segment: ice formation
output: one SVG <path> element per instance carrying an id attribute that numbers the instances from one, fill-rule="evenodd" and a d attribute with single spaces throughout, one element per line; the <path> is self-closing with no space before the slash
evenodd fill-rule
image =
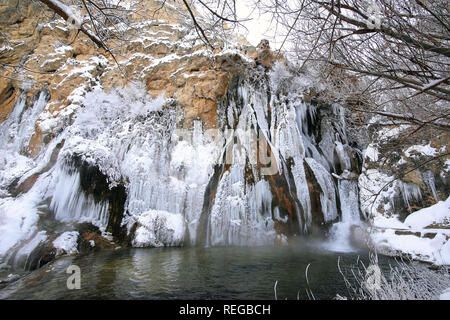
<path id="1" fill-rule="evenodd" d="M 79 172 L 67 173 L 64 169 L 60 169 L 55 172 L 55 188 L 50 205 L 50 209 L 53 210 L 56 219 L 63 222 L 89 222 L 98 227 L 104 231 L 107 225 L 108 219 L 108 202 L 96 202 L 92 195 L 87 195 L 83 192 L 80 192 L 80 176 Z"/>
<path id="2" fill-rule="evenodd" d="M 75 247 L 65 246 L 75 233 L 68 233 L 77 223 L 90 222 L 106 234 L 110 227 L 112 200 L 98 196 L 96 186 L 83 186 L 82 168 L 95 168 L 109 190 L 122 186 L 126 193 L 121 226 L 125 228 L 133 246 L 142 247 L 193 245 L 267 245 L 286 240 L 289 234 L 308 233 L 314 221 L 336 222 L 342 212 L 342 222 L 359 221 L 358 192 L 354 181 L 338 180 L 332 174 L 352 171 L 352 149 L 348 146 L 342 108 L 336 105 L 324 110 L 303 101 L 303 95 L 290 86 L 284 70 L 279 79 L 267 78 L 260 70 L 255 73 L 261 81 L 241 79 L 218 108 L 219 124 L 217 129 L 204 130 L 201 121 L 194 121 L 192 127 L 186 128 L 179 120 L 182 116 L 176 102 L 160 97 L 155 99 L 146 93 L 144 86 L 137 84 L 124 89 L 114 89 L 108 92 L 97 86 L 75 104 L 71 122 L 34 158 L 27 156 L 26 148 L 34 129 L 33 124 L 37 119 L 44 131 L 55 127 L 46 111 L 47 97 L 44 92 L 28 109 L 21 98 L 11 114 L 0 126 L 2 161 L 5 165 L 0 174 L 1 190 L 7 196 L 0 199 L 1 262 L 11 264 L 12 251 L 25 258 L 40 244 L 48 240 L 50 230 L 39 230 L 38 220 L 52 218 L 68 227 L 53 245 L 69 254 L 75 252 Z M 17 197 L 8 196 L 12 185 L 22 187 L 29 184 L 31 188 L 19 192 Z M 313 212 L 311 199 L 315 195 L 320 203 L 319 212 Z M 317 184 L 317 190 L 312 190 L 312 178 Z M 326 112 L 334 121 L 326 119 Z"/>

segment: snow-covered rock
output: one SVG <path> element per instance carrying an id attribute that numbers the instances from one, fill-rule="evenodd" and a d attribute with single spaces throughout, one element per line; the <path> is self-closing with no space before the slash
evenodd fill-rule
<path id="1" fill-rule="evenodd" d="M 450 196 L 446 201 L 442 201 L 430 207 L 419 210 L 408 216 L 404 223 L 400 222 L 396 217 L 387 218 L 379 217 L 375 217 L 371 232 L 371 239 L 375 248 L 379 253 L 396 256 L 402 255 L 419 260 L 432 263 L 436 265 L 450 265 L 450 229 L 448 222 L 450 215 Z"/>
<path id="2" fill-rule="evenodd" d="M 133 243 L 134 246 L 139 247 L 150 247 L 173 246 L 179 246 L 183 244 L 185 233 L 186 224 L 182 215 L 164 211 L 150 210 L 143 213 L 137 218 L 137 223 L 138 225 Z"/>
<path id="3" fill-rule="evenodd" d="M 404 224 L 405 224 L 412 229 L 422 229 L 428 227 L 432 227 L 432 225 L 438 225 L 439 227 L 443 227 L 447 226 L 450 230 L 450 196 L 444 201 L 440 201 L 436 204 L 432 206 L 416 211 L 412 213 L 405 219 Z"/>
<path id="4" fill-rule="evenodd" d="M 63 233 L 54 240 L 53 241 L 53 245 L 57 250 L 56 256 L 63 255 L 72 255 L 78 253 L 78 249 L 77 248 L 78 242 L 79 232 L 75 231 L 71 231 L 69 232 L 65 232 Z"/>

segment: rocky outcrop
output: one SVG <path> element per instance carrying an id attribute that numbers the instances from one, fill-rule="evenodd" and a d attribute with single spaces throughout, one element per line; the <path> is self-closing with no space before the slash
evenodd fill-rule
<path id="1" fill-rule="evenodd" d="M 402 221 L 412 212 L 435 204 L 440 200 L 446 200 L 450 192 L 449 177 L 450 167 L 449 142 L 449 134 L 444 131 L 436 131 L 432 128 L 424 128 L 415 133 L 415 127 L 404 126 L 379 126 L 375 124 L 372 127 L 372 141 L 365 150 L 363 171 L 364 175 L 360 181 L 362 187 L 368 187 L 372 194 L 379 194 L 378 198 L 372 197 L 375 201 L 376 205 L 371 208 L 376 211 L 365 210 L 369 214 L 375 215 L 379 213 L 389 216 L 397 213 Z M 371 202 L 367 193 L 367 203 Z"/>
<path id="2" fill-rule="evenodd" d="M 399 256 L 432 263 L 437 265 L 450 264 L 450 254 L 449 227 L 444 216 L 450 216 L 450 210 L 448 202 L 450 192 L 449 175 L 450 171 L 449 136 L 447 132 L 428 127 L 420 128 L 404 125 L 395 126 L 375 121 L 370 128 L 371 140 L 364 153 L 364 163 L 359 182 L 361 193 L 361 204 L 364 211 L 370 218 L 372 226 L 369 230 L 371 238 L 371 248 L 382 254 L 393 256 Z M 421 219 L 424 223 L 410 223 Z M 438 212 L 442 218 L 434 217 Z"/>

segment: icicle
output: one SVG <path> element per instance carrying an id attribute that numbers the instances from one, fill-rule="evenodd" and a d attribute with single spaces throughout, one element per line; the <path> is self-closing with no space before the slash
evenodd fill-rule
<path id="1" fill-rule="evenodd" d="M 419 200 L 422 198 L 420 187 L 415 184 L 411 183 L 407 183 L 400 181 L 399 180 L 400 190 L 402 194 L 403 198 L 403 199 L 406 205 L 410 208 L 410 202 L 412 199 Z"/>
<path id="2" fill-rule="evenodd" d="M 296 109 L 297 116 L 296 118 L 298 127 L 301 132 L 306 135 L 308 134 L 308 130 L 307 113 L 308 108 L 306 103 L 301 103 Z"/>
<path id="3" fill-rule="evenodd" d="M 194 121 L 193 139 L 193 145 L 196 146 L 203 145 L 203 139 L 202 122 L 200 121 Z"/>
<path id="4" fill-rule="evenodd" d="M 329 222 L 335 220 L 337 217 L 337 212 L 335 190 L 335 186 L 332 178 L 330 173 L 320 164 L 316 160 L 312 158 L 305 158 L 306 161 L 313 172 L 316 179 L 320 186 L 322 190 L 320 195 L 320 199 L 324 221 Z"/>
<path id="5" fill-rule="evenodd" d="M 297 197 L 303 209 L 304 215 L 304 225 L 301 224 L 302 220 L 300 217 L 298 217 L 300 230 L 306 231 L 311 227 L 312 217 L 310 195 L 308 184 L 304 167 L 304 160 L 300 158 L 295 158 L 295 163 L 291 167 L 291 172 L 294 179 L 295 185 L 297 192 Z M 289 179 L 286 180 L 289 181 Z"/>
<path id="6" fill-rule="evenodd" d="M 351 166 L 351 161 L 346 151 L 344 146 L 341 142 L 337 141 L 335 141 L 335 149 L 338 156 L 338 157 L 342 171 L 346 170 L 350 171 L 352 169 Z"/>
<path id="7" fill-rule="evenodd" d="M 437 203 L 439 201 L 436 190 L 434 173 L 430 170 L 428 170 L 422 174 L 425 184 L 429 187 L 432 192 L 434 198 Z"/>
<path id="8" fill-rule="evenodd" d="M 262 180 L 257 182 L 255 186 L 244 186 L 243 174 L 239 180 L 231 177 L 231 173 L 225 172 L 219 184 L 214 203 L 208 222 L 209 226 L 208 245 L 256 245 L 273 244 L 276 236 L 273 221 L 271 217 L 271 206 L 272 198 L 270 187 L 266 181 Z"/>
<path id="9" fill-rule="evenodd" d="M 286 216 L 283 218 L 281 218 L 280 212 L 278 206 L 274 208 L 274 219 L 282 222 L 285 223 L 288 221 L 288 217 Z"/>
<path id="10" fill-rule="evenodd" d="M 114 90 L 109 93 L 97 90 L 87 94 L 83 103 L 85 107 L 78 110 L 73 123 L 64 133 L 65 144 L 55 168 L 50 171 L 51 181 L 48 190 L 39 190 L 37 198 L 42 200 L 44 194 L 52 199 L 50 206 L 55 212 L 56 219 L 70 223 L 88 221 L 104 229 L 108 222 L 108 201 L 97 202 L 80 189 L 80 174 L 64 167 L 62 161 L 76 154 L 106 175 L 110 187 L 124 182 L 127 194 L 124 223 L 129 229 L 137 223 L 135 246 L 154 246 L 179 245 L 186 240 L 185 230 L 189 230 L 190 243 L 195 244 L 206 188 L 214 172 L 214 167 L 225 152 L 223 137 L 219 142 L 208 139 L 200 121 L 196 120 L 189 132 L 176 133 L 177 109 L 169 107 L 163 109 L 164 99 L 152 99 L 143 87 L 130 90 Z M 222 124 L 228 122 L 234 131 L 228 135 L 222 131 L 219 135 L 226 135 L 232 162 L 218 182 L 207 224 L 208 245 L 251 245 L 272 244 L 278 237 L 272 217 L 282 222 L 289 222 L 281 217 L 278 207 L 272 214 L 272 200 L 271 185 L 259 175 L 255 142 L 257 134 L 261 142 L 268 144 L 272 152 L 270 160 L 275 159 L 276 167 L 274 174 L 285 174 L 290 191 L 296 189 L 298 199 L 303 209 L 305 225 L 300 225 L 300 230 L 306 230 L 312 223 L 311 201 L 304 165 L 305 158 L 321 188 L 320 199 L 325 222 L 336 220 L 337 213 L 334 182 L 331 177 L 333 152 L 335 147 L 343 167 L 350 168 L 350 160 L 346 151 L 344 122 L 336 126 L 323 126 L 322 110 L 302 101 L 299 93 L 290 93 L 279 100 L 271 94 L 270 113 L 268 100 L 271 89 L 264 80 L 257 83 L 244 82 L 237 89 L 237 99 L 224 106 Z M 37 118 L 47 103 L 43 92 L 32 108 L 25 109 L 25 99 L 20 100 L 6 122 L 0 125 L 0 147 L 18 152 L 28 145 Z M 350 182 L 339 182 L 340 197 L 347 199 L 342 208 L 344 221 L 353 209 L 357 193 Z M 316 137 L 309 135 L 309 125 L 321 120 L 321 133 Z M 343 109 L 333 105 L 334 112 L 343 119 Z M 238 138 L 239 144 L 234 143 L 234 136 Z"/>
<path id="11" fill-rule="evenodd" d="M 38 98 L 30 108 L 25 109 L 26 99 L 24 95 L 20 97 L 13 110 L 6 120 L 0 125 L 0 148 L 10 150 L 10 152 L 25 153 L 27 150 L 30 139 L 34 132 L 36 120 L 43 111 L 47 102 L 47 95 L 45 92 L 41 92 Z"/>
<path id="12" fill-rule="evenodd" d="M 21 117 L 24 110 L 26 100 L 24 96 L 21 96 L 6 120 L 0 123 L 0 147 L 3 149 L 7 149 L 9 144 L 13 142 L 17 143 L 16 137 L 19 125 L 21 121 Z M 14 147 L 8 149 L 14 149 L 14 151 L 19 152 L 19 148 Z"/>
<path id="13" fill-rule="evenodd" d="M 346 132 L 345 113 L 345 109 L 341 106 L 337 104 L 333 104 L 332 106 L 334 114 L 339 117 L 339 122 L 340 120 L 339 126 L 337 126 L 338 133 L 341 138 L 343 139 L 344 143 L 348 143 L 347 133 Z"/>
<path id="14" fill-rule="evenodd" d="M 92 195 L 87 195 L 81 190 L 80 183 L 80 174 L 76 171 L 70 174 L 64 169 L 62 168 L 57 170 L 56 177 L 57 181 L 50 206 L 50 210 L 54 210 L 56 219 L 65 222 L 89 222 L 98 227 L 103 231 L 105 230 L 109 219 L 108 209 L 109 205 L 107 201 L 96 202 Z"/>

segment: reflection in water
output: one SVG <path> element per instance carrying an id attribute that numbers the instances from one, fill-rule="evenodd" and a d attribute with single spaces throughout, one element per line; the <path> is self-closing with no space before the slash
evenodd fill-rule
<path id="1" fill-rule="evenodd" d="M 311 289 L 317 299 L 331 299 L 337 294 L 348 296 L 344 282 L 337 268 L 337 259 L 341 255 L 341 267 L 348 270 L 356 261 L 359 256 L 355 253 L 341 254 L 320 250 L 316 247 L 291 245 L 279 247 L 222 247 L 200 248 L 191 247 L 177 248 L 127 249 L 91 254 L 74 258 L 64 258 L 31 273 L 0 290 L 0 298 L 27 299 L 274 299 L 273 285 L 278 280 L 277 292 L 278 298 L 296 299 L 298 294 L 301 299 L 307 299 L 305 273 L 306 265 L 311 264 L 308 274 Z M 66 286 L 67 277 L 66 270 L 70 264 L 79 265 L 82 274 L 81 290 L 68 290 Z M 387 268 L 390 259 L 380 257 L 381 265 Z M 367 261 L 366 253 L 361 253 L 361 259 Z"/>
<path id="2" fill-rule="evenodd" d="M 124 278 L 128 277 L 128 279 L 133 289 L 129 293 L 134 298 L 145 298 L 147 293 L 155 293 L 163 291 L 169 291 L 172 285 L 183 281 L 179 278 L 181 265 L 187 263 L 183 259 L 182 250 L 163 250 L 153 249 L 160 251 L 156 254 L 150 254 L 146 248 L 141 250 L 132 250 L 131 255 L 131 264 L 128 266 L 124 266 L 123 271 L 125 271 Z"/>

